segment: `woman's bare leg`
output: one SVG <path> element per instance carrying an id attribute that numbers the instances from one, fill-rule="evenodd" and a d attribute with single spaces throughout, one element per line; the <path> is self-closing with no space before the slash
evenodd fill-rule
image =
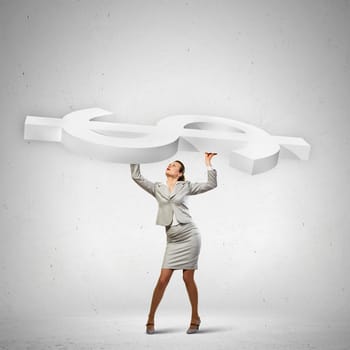
<path id="1" fill-rule="evenodd" d="M 192 309 L 191 322 L 196 323 L 198 323 L 199 317 L 200 319 L 198 312 L 198 292 L 196 284 L 194 280 L 194 274 L 195 270 L 183 270 L 183 277 L 189 297 Z"/>
<path id="2" fill-rule="evenodd" d="M 166 269 L 162 268 L 161 271 L 159 278 L 153 293 L 152 300 L 148 317 L 148 323 L 154 323 L 154 318 L 156 310 L 163 296 L 165 290 L 171 277 L 174 270 L 172 269 Z"/>

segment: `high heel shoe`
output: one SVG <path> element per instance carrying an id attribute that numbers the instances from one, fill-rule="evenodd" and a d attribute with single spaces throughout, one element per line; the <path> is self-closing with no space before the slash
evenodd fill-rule
<path id="1" fill-rule="evenodd" d="M 199 331 L 199 327 L 201 322 L 200 317 L 198 323 L 191 323 L 189 328 L 188 328 L 186 332 L 187 334 L 191 334 L 195 333 Z M 191 326 L 196 326 L 192 328 Z"/>
<path id="2" fill-rule="evenodd" d="M 154 327 L 148 327 L 150 326 L 154 326 L 154 323 L 152 323 L 148 322 L 146 325 L 147 329 L 146 327 L 146 333 L 149 334 L 153 334 L 155 332 Z"/>

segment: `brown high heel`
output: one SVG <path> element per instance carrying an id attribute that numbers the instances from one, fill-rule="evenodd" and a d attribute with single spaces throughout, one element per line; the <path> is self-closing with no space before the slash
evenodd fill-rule
<path id="1" fill-rule="evenodd" d="M 186 332 L 187 334 L 191 334 L 195 333 L 199 331 L 199 327 L 201 322 L 200 317 L 198 323 L 191 323 L 189 328 L 188 328 Z M 195 326 L 195 328 L 190 327 L 192 326 Z"/>
<path id="2" fill-rule="evenodd" d="M 149 334 L 153 334 L 155 332 L 154 327 L 149 328 L 149 326 L 154 326 L 154 323 L 152 323 L 148 322 L 146 325 L 147 329 L 146 327 L 146 333 Z"/>

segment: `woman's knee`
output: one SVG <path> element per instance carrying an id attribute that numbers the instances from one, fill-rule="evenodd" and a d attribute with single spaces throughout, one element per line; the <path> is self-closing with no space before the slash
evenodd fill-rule
<path id="1" fill-rule="evenodd" d="M 183 279 L 186 284 L 190 283 L 194 283 L 194 270 L 184 270 L 183 275 Z"/>
<path id="2" fill-rule="evenodd" d="M 164 270 L 160 275 L 159 279 L 158 280 L 158 286 L 161 288 L 165 288 L 169 282 L 170 279 L 172 274 L 172 270 L 164 272 Z"/>
<path id="3" fill-rule="evenodd" d="M 168 286 L 169 278 L 167 277 L 159 277 L 158 282 L 158 284 L 157 284 L 159 288 L 166 288 L 167 284 Z"/>

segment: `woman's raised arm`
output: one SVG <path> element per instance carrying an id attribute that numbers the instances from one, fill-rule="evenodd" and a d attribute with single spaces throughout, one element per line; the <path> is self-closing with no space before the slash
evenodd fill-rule
<path id="1" fill-rule="evenodd" d="M 194 183 L 190 182 L 190 195 L 193 195 L 205 192 L 217 187 L 217 174 L 216 170 L 212 168 L 211 159 L 218 153 L 211 153 L 205 152 L 205 163 L 207 167 L 208 171 L 208 177 L 207 182 L 198 183 Z"/>
<path id="2" fill-rule="evenodd" d="M 141 187 L 153 196 L 155 196 L 155 183 L 154 183 L 143 177 L 140 171 L 140 164 L 130 164 L 131 174 L 133 180 Z"/>
<path id="3" fill-rule="evenodd" d="M 206 192 L 217 187 L 217 173 L 215 169 L 210 169 L 212 170 L 207 169 L 208 174 L 208 178 L 207 182 L 190 182 L 190 195 L 195 195 L 197 194 Z"/>

